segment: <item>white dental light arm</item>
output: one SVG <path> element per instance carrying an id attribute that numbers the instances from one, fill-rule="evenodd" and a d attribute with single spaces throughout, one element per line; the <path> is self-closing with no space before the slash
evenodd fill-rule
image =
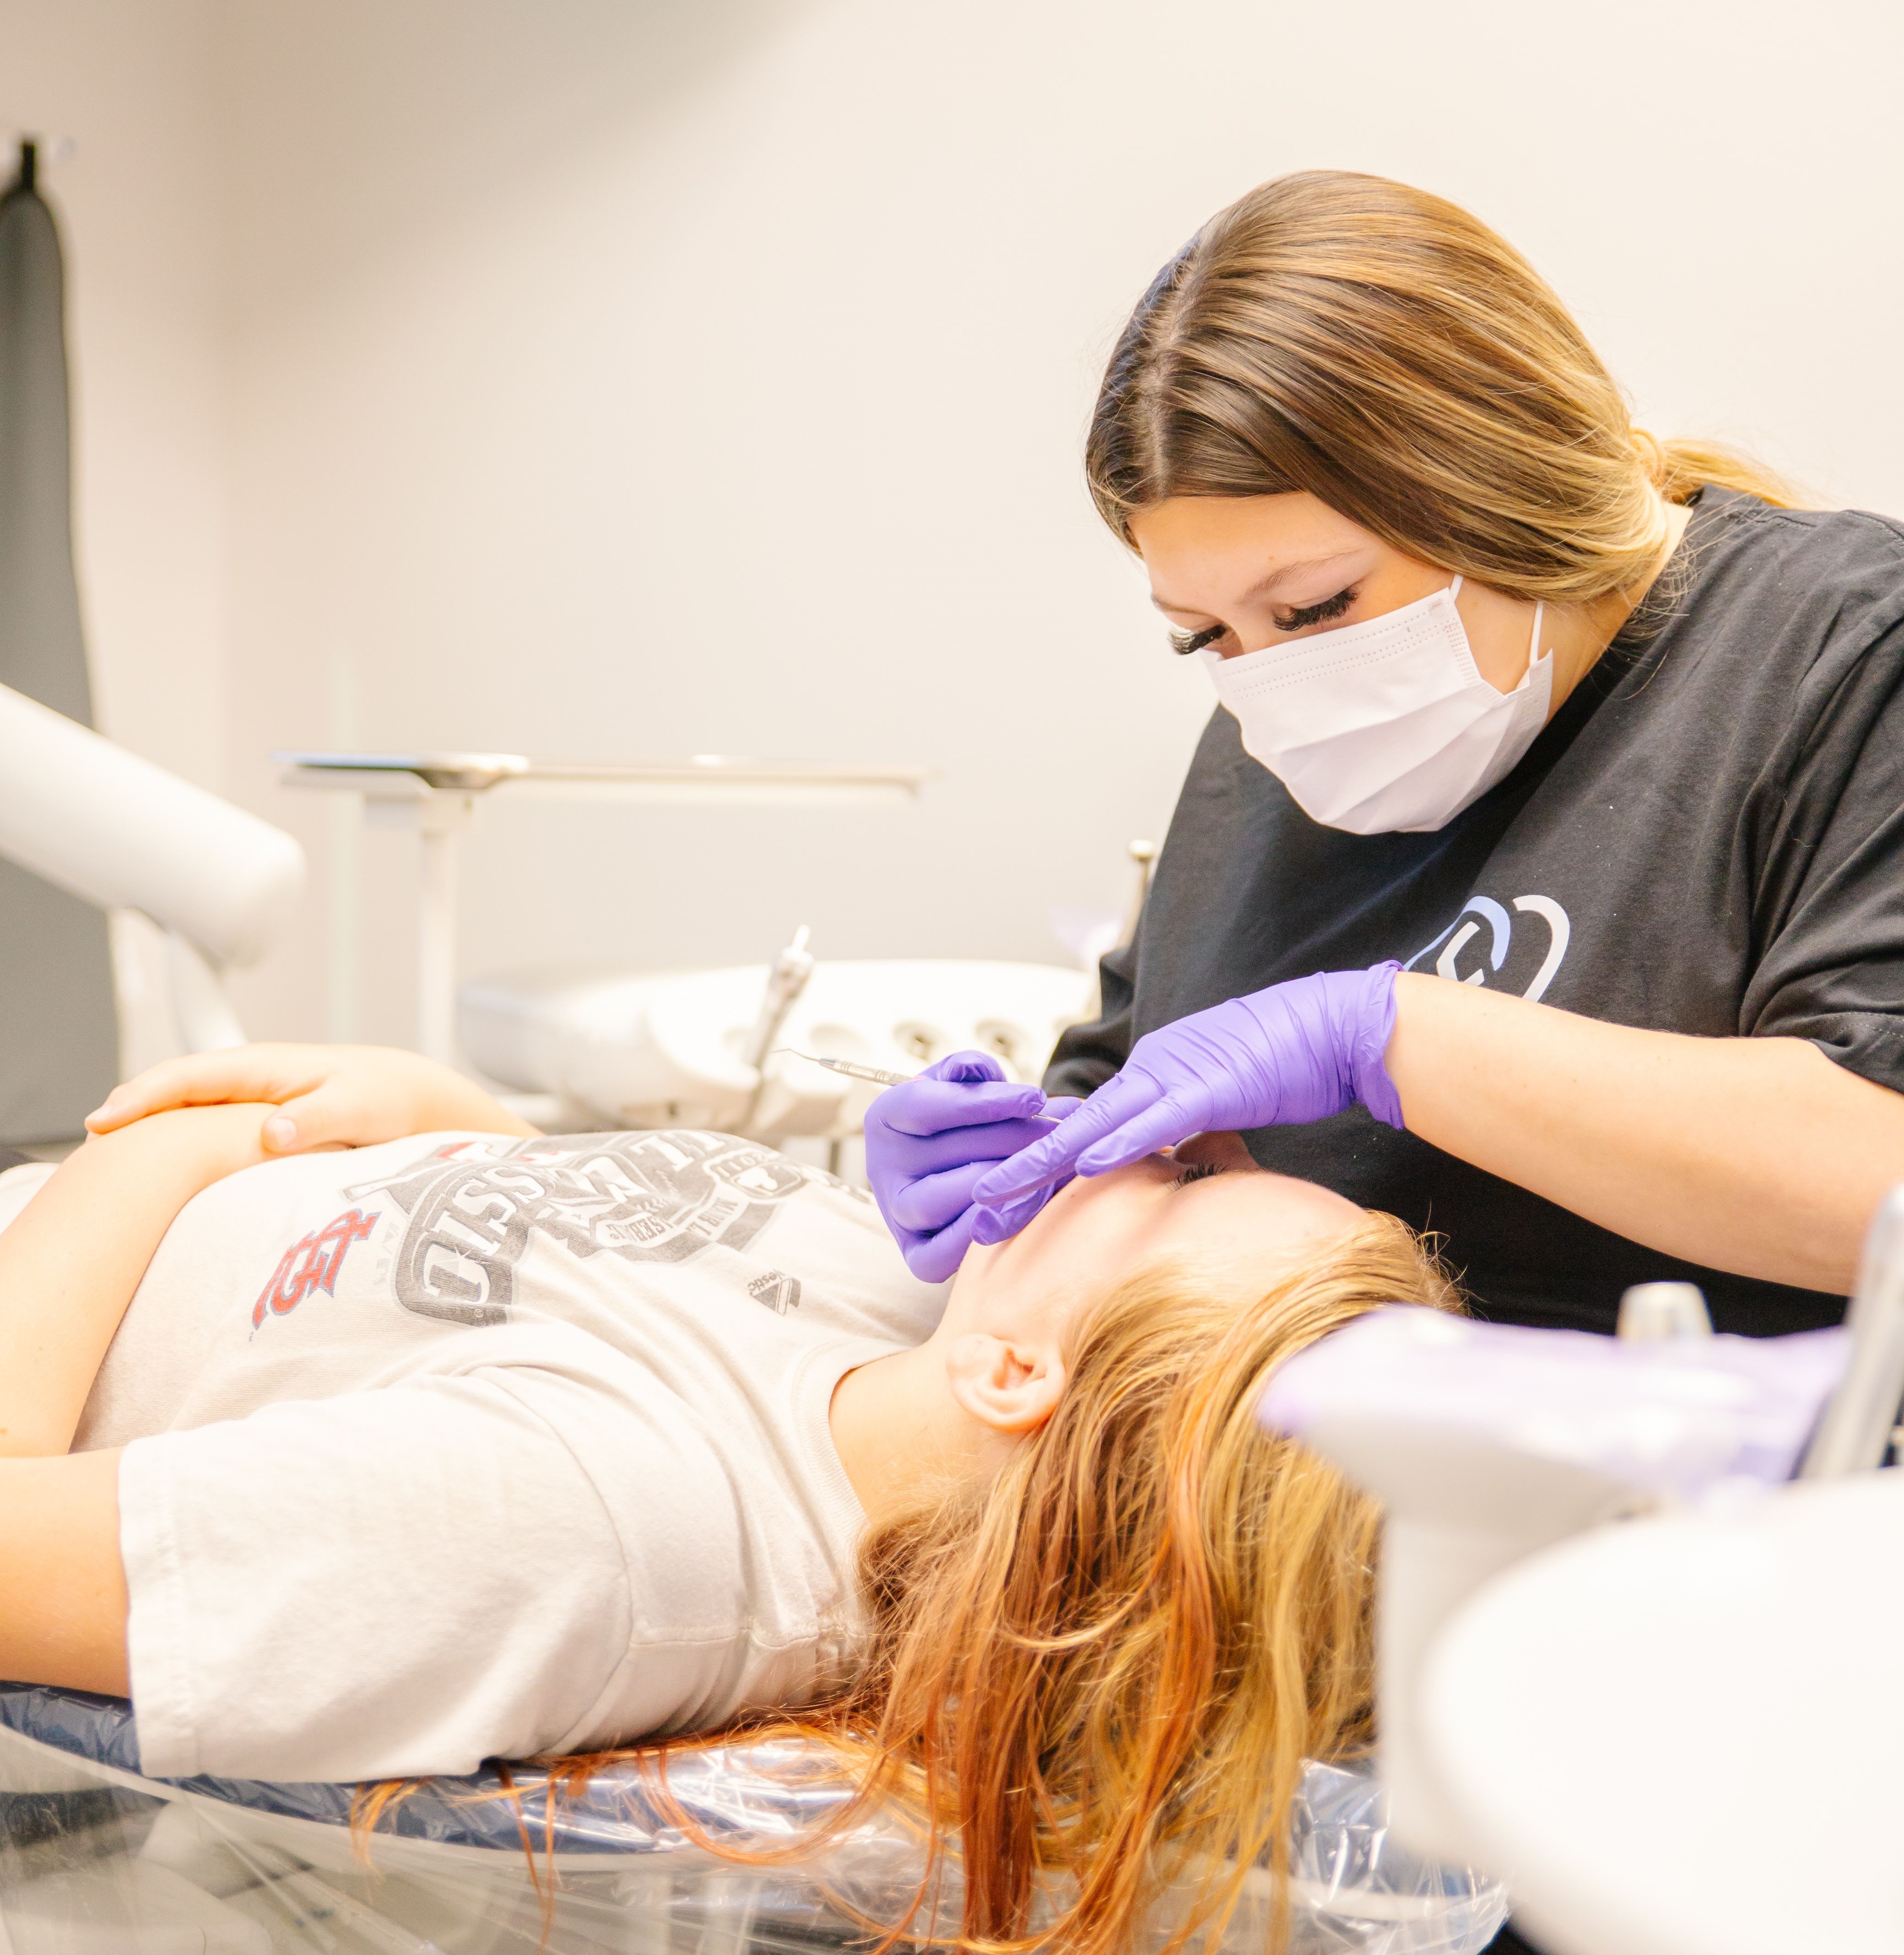
<path id="1" fill-rule="evenodd" d="M 1478 1590 L 1514 1563 L 1597 1523 L 1657 1506 L 1695 1506 L 1723 1481 L 1776 1484 L 1789 1479 L 1826 1403 L 1843 1380 L 1852 1346 L 1840 1330 L 1766 1340 L 1712 1336 L 1639 1343 L 1477 1323 L 1420 1308 L 1396 1306 L 1360 1319 L 1286 1362 L 1271 1378 L 1258 1409 L 1264 1425 L 1302 1440 L 1383 1503 L 1386 1514 L 1377 1614 L 1381 1762 L 1396 1834 L 1415 1851 L 1451 1862 L 1484 1858 L 1446 1789 L 1418 1717 L 1424 1664 L 1451 1617 Z"/>
<path id="2" fill-rule="evenodd" d="M 1468 1852 L 1415 1726 L 1419 1673 L 1427 1651 L 1449 1616 L 1478 1586 L 1515 1563 L 1632 1504 L 1635 1491 L 1617 1475 L 1578 1459 L 1539 1456 L 1499 1426 L 1463 1425 L 1439 1399 L 1437 1356 L 1459 1361 L 1475 1327 L 1421 1309 L 1383 1311 L 1303 1354 L 1311 1361 L 1272 1383 L 1260 1415 L 1265 1424 L 1294 1433 L 1383 1504 L 1377 1637 L 1381 1777 L 1390 1791 L 1390 1824 L 1414 1851 L 1457 1861 Z M 1310 1401 L 1299 1406 L 1291 1387 Z"/>
<path id="3" fill-rule="evenodd" d="M 140 910 L 171 933 L 175 996 L 187 1042 L 195 1049 L 240 1042 L 242 1037 L 217 985 L 219 971 L 254 961 L 290 921 L 304 885 L 304 854 L 291 836 L 11 689 L 0 686 L 0 855 L 99 908 Z"/>

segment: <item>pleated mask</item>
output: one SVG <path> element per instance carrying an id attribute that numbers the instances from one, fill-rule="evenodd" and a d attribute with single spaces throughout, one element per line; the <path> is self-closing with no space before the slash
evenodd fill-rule
<path id="1" fill-rule="evenodd" d="M 1371 620 L 1227 659 L 1207 649 L 1201 653 L 1221 703 L 1238 720 L 1245 750 L 1280 779 L 1302 810 L 1317 823 L 1358 834 L 1438 830 L 1512 770 L 1547 721 L 1552 697 L 1553 654 L 1540 653 L 1544 605 L 1536 605 L 1528 671 L 1512 692 L 1501 694 L 1478 671 L 1456 601 L 1462 580 L 1457 575 L 1449 587 Z"/>

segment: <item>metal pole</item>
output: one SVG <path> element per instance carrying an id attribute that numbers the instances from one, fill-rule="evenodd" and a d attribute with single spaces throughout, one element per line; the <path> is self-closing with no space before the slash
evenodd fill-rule
<path id="1" fill-rule="evenodd" d="M 449 1066 L 455 1063 L 457 861 L 458 833 L 474 810 L 474 796 L 465 794 L 433 794 L 417 808 L 420 855 L 417 943 L 417 1045 L 422 1054 Z"/>
<path id="2" fill-rule="evenodd" d="M 1867 1234 L 1856 1289 L 1846 1314 L 1852 1348 L 1846 1374 L 1824 1413 L 1801 1468 L 1800 1478 L 1822 1478 L 1869 1471 L 1881 1466 L 1904 1397 L 1904 1184 L 1893 1188 L 1880 1205 Z"/>

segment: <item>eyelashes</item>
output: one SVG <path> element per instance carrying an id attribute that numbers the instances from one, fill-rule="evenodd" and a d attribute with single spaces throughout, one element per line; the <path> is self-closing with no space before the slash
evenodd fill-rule
<path id="1" fill-rule="evenodd" d="M 1189 1165 L 1182 1169 L 1175 1178 L 1175 1186 L 1181 1188 L 1226 1171 L 1220 1163 L 1206 1162 Z"/>
<path id="2" fill-rule="evenodd" d="M 1228 634 L 1226 626 L 1217 625 L 1193 633 L 1172 631 L 1167 634 L 1172 649 L 1178 656 L 1189 656 L 1208 647 Z"/>
<path id="3" fill-rule="evenodd" d="M 1349 587 L 1314 605 L 1292 610 L 1285 615 L 1272 615 L 1277 629 L 1291 632 L 1340 617 L 1352 606 L 1358 593 L 1358 587 Z"/>
<path id="4" fill-rule="evenodd" d="M 1339 619 L 1353 606 L 1359 593 L 1359 586 L 1350 586 L 1311 606 L 1272 612 L 1272 621 L 1278 632 L 1293 633 Z M 1229 627 L 1219 625 L 1194 632 L 1172 631 L 1168 634 L 1171 649 L 1179 656 L 1188 656 L 1207 648 L 1229 634 Z"/>

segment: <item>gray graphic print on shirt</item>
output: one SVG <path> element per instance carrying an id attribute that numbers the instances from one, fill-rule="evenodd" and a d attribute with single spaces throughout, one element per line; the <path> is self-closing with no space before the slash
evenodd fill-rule
<path id="1" fill-rule="evenodd" d="M 754 1143 L 710 1132 L 662 1131 L 634 1133 L 554 1135 L 523 1141 L 498 1154 L 481 1143 L 458 1143 L 394 1176 L 349 1189 L 351 1198 L 387 1195 L 408 1218 L 392 1267 L 395 1296 L 404 1308 L 424 1316 L 474 1327 L 504 1323 L 514 1298 L 515 1270 L 537 1231 L 584 1259 L 604 1253 L 633 1261 L 684 1263 L 715 1242 L 737 1251 L 747 1246 L 782 1202 L 809 1184 L 832 1179 Z"/>

